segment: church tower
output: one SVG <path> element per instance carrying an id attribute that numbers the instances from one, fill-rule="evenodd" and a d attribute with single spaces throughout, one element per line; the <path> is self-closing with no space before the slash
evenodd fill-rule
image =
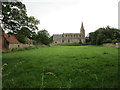
<path id="1" fill-rule="evenodd" d="M 85 43 L 85 32 L 83 24 L 83 22 L 82 22 L 80 31 L 81 37 L 81 42 L 84 43 Z"/>

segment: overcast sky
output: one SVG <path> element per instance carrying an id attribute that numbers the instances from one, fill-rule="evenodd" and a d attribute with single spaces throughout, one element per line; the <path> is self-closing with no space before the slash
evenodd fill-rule
<path id="1" fill-rule="evenodd" d="M 101 27 L 105 27 L 109 25 L 111 27 L 118 28 L 118 1 L 120 1 L 120 0 L 22 0 L 22 2 L 26 5 L 27 11 L 28 16 L 33 16 L 41 21 L 40 22 L 39 26 L 38 24 L 39 30 L 46 29 L 50 34 L 51 35 L 55 34 L 70 33 L 79 33 L 82 21 L 83 21 L 84 26 L 86 34 L 86 35 L 90 32 L 92 32 Z"/>

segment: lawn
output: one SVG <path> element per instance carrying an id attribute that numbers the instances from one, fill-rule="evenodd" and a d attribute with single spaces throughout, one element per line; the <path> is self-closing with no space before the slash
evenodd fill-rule
<path id="1" fill-rule="evenodd" d="M 3 53 L 3 61 L 2 59 L 3 67 L 3 71 L 2 75 L 3 79 L 3 88 L 116 88 L 118 84 L 117 79 L 118 81 L 118 49 L 116 48 L 110 47 L 90 46 L 54 46 L 50 47 L 40 47 L 40 48 L 23 51 L 12 52 L 8 53 Z"/>

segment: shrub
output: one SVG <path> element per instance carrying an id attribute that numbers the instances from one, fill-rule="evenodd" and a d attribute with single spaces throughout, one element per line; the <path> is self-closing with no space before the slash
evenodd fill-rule
<path id="1" fill-rule="evenodd" d="M 112 40 L 111 39 L 107 39 L 103 42 L 106 43 L 112 43 Z"/>
<path id="2" fill-rule="evenodd" d="M 113 42 L 114 44 L 118 42 L 118 40 L 114 39 L 116 40 L 112 40 L 112 44 Z"/>

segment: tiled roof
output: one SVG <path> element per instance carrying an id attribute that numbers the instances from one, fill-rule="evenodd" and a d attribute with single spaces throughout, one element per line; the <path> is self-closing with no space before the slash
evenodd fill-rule
<path id="1" fill-rule="evenodd" d="M 10 35 L 5 33 L 6 32 L 2 32 L 3 37 L 11 44 L 19 44 L 20 43 L 16 38 L 14 35 Z"/>

